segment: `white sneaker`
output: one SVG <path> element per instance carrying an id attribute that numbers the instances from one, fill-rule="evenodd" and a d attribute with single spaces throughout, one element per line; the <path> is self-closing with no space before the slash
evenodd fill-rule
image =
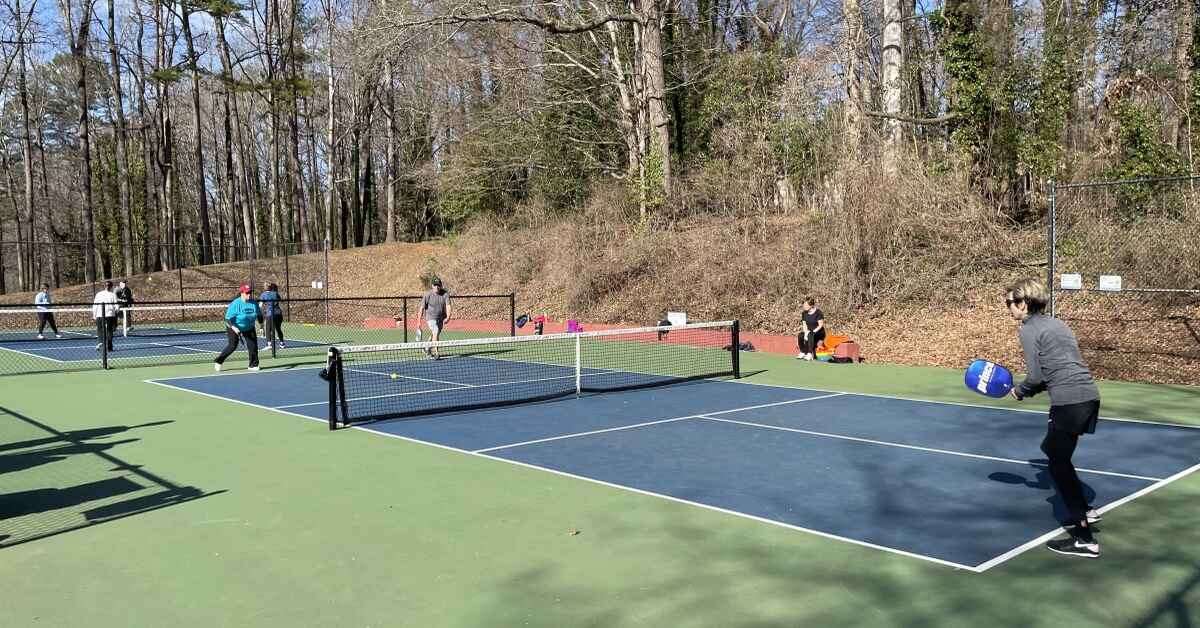
<path id="1" fill-rule="evenodd" d="M 215 372 L 221 372 L 223 366 L 219 363 L 214 362 L 213 364 Z"/>
<path id="2" fill-rule="evenodd" d="M 1088 524 L 1096 523 L 1102 520 L 1102 515 L 1095 509 L 1090 509 L 1085 514 Z"/>
<path id="3" fill-rule="evenodd" d="M 59 339 L 63 338 L 63 335 L 61 334 L 56 333 L 55 336 L 55 337 Z"/>
<path id="4" fill-rule="evenodd" d="M 796 355 L 796 359 L 801 360 L 805 359 L 805 354 L 801 353 L 800 353 Z"/>
<path id="5" fill-rule="evenodd" d="M 98 351 L 102 349 L 102 343 L 98 343 L 96 346 L 96 350 Z"/>
<path id="6" fill-rule="evenodd" d="M 44 336 L 42 334 L 38 334 L 37 337 L 37 339 L 42 340 L 44 339 Z"/>
<path id="7" fill-rule="evenodd" d="M 272 343 L 268 343 L 264 346 L 266 350 L 270 350 L 272 347 Z"/>
<path id="8" fill-rule="evenodd" d="M 259 366 L 252 366 L 247 368 L 247 370 L 253 372 L 257 372 L 261 369 L 260 368 Z"/>

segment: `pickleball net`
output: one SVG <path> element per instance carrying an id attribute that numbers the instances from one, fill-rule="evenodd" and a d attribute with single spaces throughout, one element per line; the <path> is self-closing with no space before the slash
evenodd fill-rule
<path id="1" fill-rule="evenodd" d="M 322 372 L 329 385 L 329 429 L 361 422 L 540 401 L 564 396 L 662 386 L 689 380 L 740 376 L 738 321 L 715 322 L 560 334 L 362 346 L 331 346 L 327 366 Z"/>

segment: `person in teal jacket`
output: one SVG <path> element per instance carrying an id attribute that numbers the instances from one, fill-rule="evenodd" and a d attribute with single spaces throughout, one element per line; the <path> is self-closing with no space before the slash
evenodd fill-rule
<path id="1" fill-rule="evenodd" d="M 228 307 L 225 314 L 226 332 L 228 342 L 226 347 L 214 362 L 214 369 L 220 373 L 224 361 L 237 349 L 240 342 L 244 340 L 249 356 L 249 371 L 259 371 L 258 346 L 256 324 L 262 321 L 258 303 L 253 299 L 251 286 L 243 283 L 240 287 L 239 297 L 233 300 Z"/>

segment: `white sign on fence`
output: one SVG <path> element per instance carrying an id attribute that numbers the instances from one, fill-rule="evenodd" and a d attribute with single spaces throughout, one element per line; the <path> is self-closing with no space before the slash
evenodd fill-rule
<path id="1" fill-rule="evenodd" d="M 1082 275 L 1077 273 L 1065 273 L 1061 275 L 1060 284 L 1061 289 L 1066 290 L 1078 290 L 1082 289 Z"/>
<path id="2" fill-rule="evenodd" d="M 1098 288 L 1102 291 L 1120 292 L 1122 289 L 1122 280 L 1121 276 L 1107 275 L 1101 275 L 1099 278 L 1099 283 Z"/>

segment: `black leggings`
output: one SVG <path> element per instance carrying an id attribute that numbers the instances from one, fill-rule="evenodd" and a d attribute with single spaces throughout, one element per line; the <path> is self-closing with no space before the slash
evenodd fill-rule
<path id="1" fill-rule="evenodd" d="M 282 313 L 278 314 L 270 315 L 265 318 L 267 342 L 272 342 L 277 341 L 281 343 L 284 341 L 284 335 L 282 329 L 283 317 Z"/>
<path id="2" fill-rule="evenodd" d="M 38 334 L 41 336 L 47 324 L 56 335 L 59 333 L 56 323 L 54 315 L 52 312 L 38 312 L 38 319 L 39 323 L 38 330 Z"/>
<path id="3" fill-rule="evenodd" d="M 249 356 L 249 367 L 257 367 L 259 364 L 257 335 L 254 329 L 243 331 L 239 334 L 231 328 L 226 327 L 227 341 L 227 346 L 217 358 L 215 362 L 221 365 L 238 347 L 239 341 L 244 340 Z"/>
<path id="4" fill-rule="evenodd" d="M 797 340 L 801 353 L 810 354 L 815 354 L 815 350 L 819 342 L 825 339 L 826 335 L 825 330 L 823 329 L 814 332 L 810 332 L 807 335 L 803 332 L 798 333 Z"/>
<path id="5" fill-rule="evenodd" d="M 113 340 L 117 324 L 117 318 L 115 316 L 95 319 L 97 326 L 97 336 L 100 343 L 106 345 L 108 351 L 114 351 Z"/>
<path id="6" fill-rule="evenodd" d="M 1048 424 L 1047 433 L 1041 445 L 1041 450 L 1047 455 L 1049 472 L 1057 485 L 1068 512 L 1069 521 L 1078 521 L 1084 517 L 1088 509 L 1082 483 L 1071 460 L 1078 443 L 1079 436 L 1056 428 L 1052 424 Z"/>

